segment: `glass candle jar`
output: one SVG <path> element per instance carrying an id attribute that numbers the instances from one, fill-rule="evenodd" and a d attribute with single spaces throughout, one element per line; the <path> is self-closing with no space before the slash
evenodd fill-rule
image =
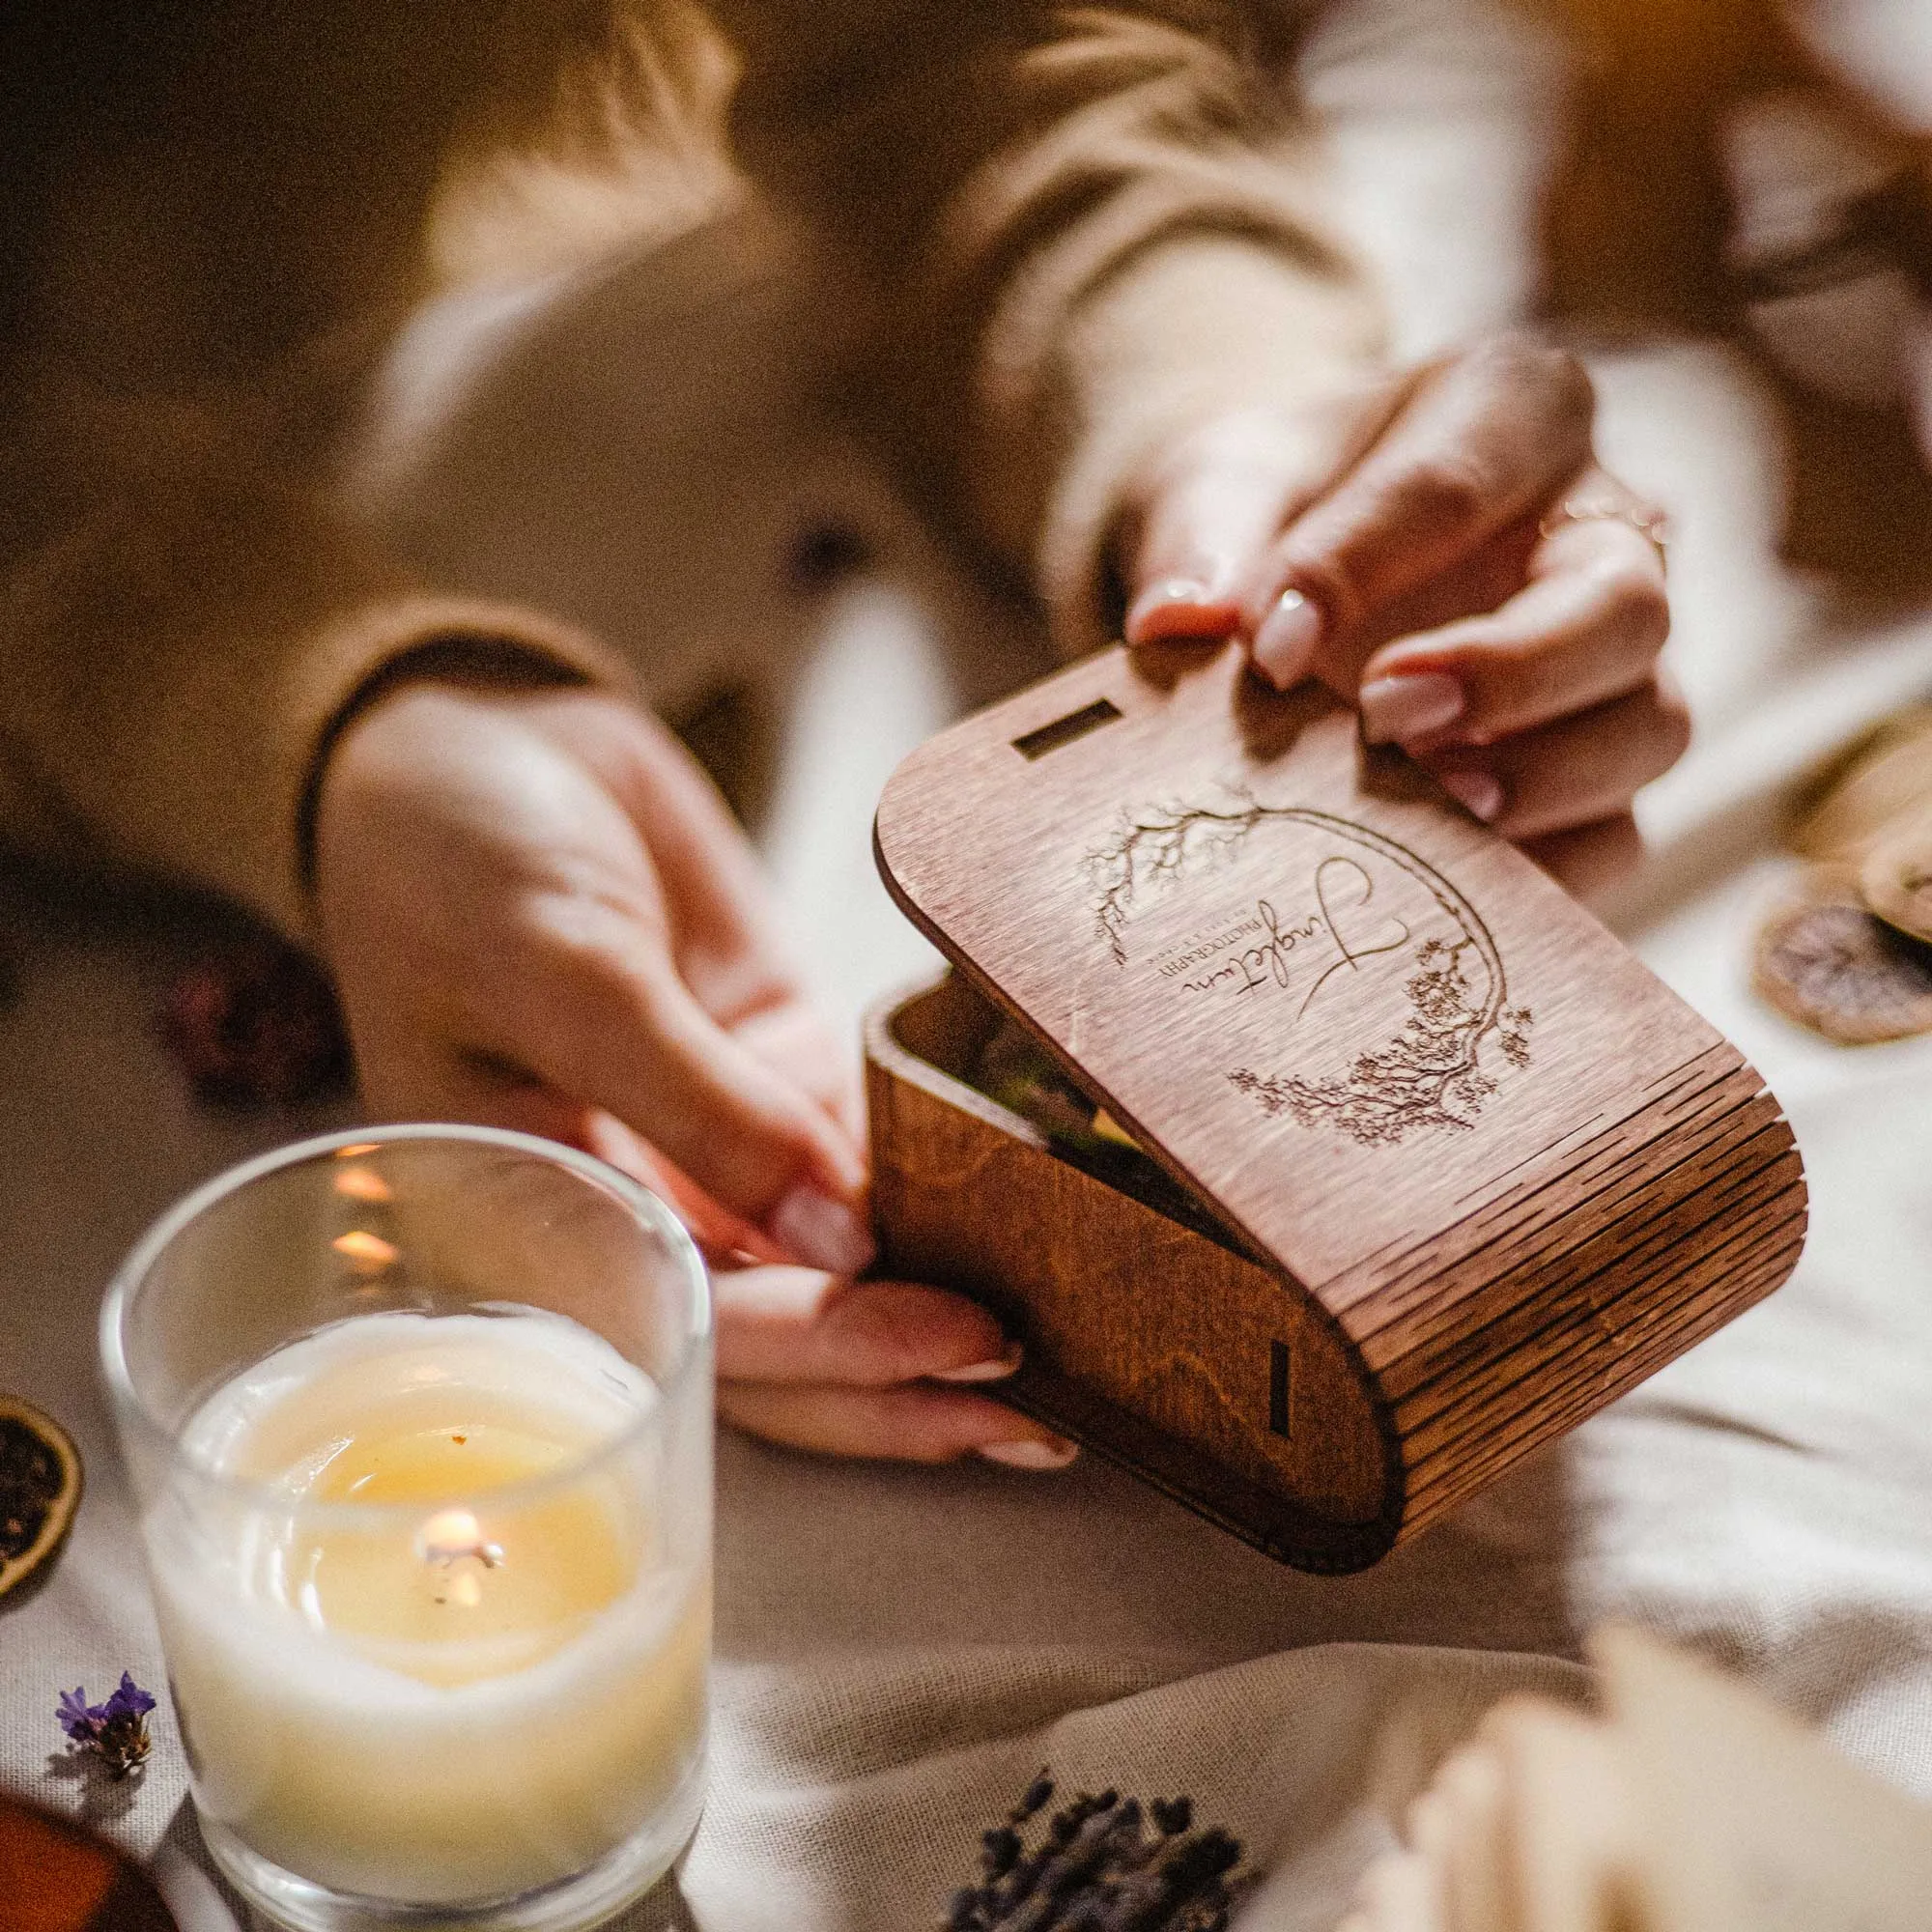
<path id="1" fill-rule="evenodd" d="M 701 1802 L 710 1623 L 712 1349 L 709 1284 L 688 1235 L 658 1199 L 589 1156 L 512 1132 L 429 1125 L 332 1135 L 271 1153 L 220 1177 L 162 1217 L 126 1263 L 102 1309 L 103 1363 L 137 1496 L 169 1675 L 203 1833 L 221 1869 L 261 1914 L 298 1932 L 437 1925 L 481 1932 L 560 1932 L 600 1923 L 655 1883 L 691 1836 Z"/>

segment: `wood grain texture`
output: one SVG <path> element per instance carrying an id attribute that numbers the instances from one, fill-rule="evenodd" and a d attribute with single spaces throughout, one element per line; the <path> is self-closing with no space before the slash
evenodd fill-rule
<path id="1" fill-rule="evenodd" d="M 998 1015 L 959 979 L 874 1011 L 867 1029 L 868 1097 L 874 1147 L 874 1205 L 886 1265 L 895 1275 L 951 1286 L 991 1305 L 1027 1347 L 1024 1367 L 1000 1395 L 1094 1446 L 1281 1557 L 1296 1551 L 1323 1567 L 1351 1568 L 1388 1539 L 1382 1520 L 1397 1473 L 1394 1443 L 1358 1360 L 1321 1309 L 1239 1251 L 1232 1234 L 1209 1235 L 1179 1224 L 1059 1156 L 1035 1127 L 965 1084 L 962 1076 Z M 1271 1427 L 1277 1341 L 1290 1350 L 1285 1434 Z"/>
<path id="2" fill-rule="evenodd" d="M 879 1218 L 891 1265 L 987 1295 L 1037 1343 L 1022 1397 L 1290 1560 L 1331 1569 L 1373 1560 L 1777 1285 L 1794 1265 L 1805 1217 L 1802 1169 L 1776 1105 L 1740 1056 L 1555 885 L 1400 758 L 1364 753 L 1349 712 L 1319 693 L 1271 694 L 1247 675 L 1235 649 L 1179 648 L 1094 658 L 942 734 L 902 764 L 881 802 L 875 840 L 888 887 L 971 982 L 882 1017 L 869 1039 Z M 998 1009 L 1016 1016 L 1202 1205 L 1191 1227 L 1105 1186 L 958 1079 Z"/>

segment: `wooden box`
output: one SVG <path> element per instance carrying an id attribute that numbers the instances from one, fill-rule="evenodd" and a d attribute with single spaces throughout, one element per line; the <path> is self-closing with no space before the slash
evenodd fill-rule
<path id="1" fill-rule="evenodd" d="M 1286 1562 L 1337 1573 L 1369 1565 L 1775 1289 L 1796 1264 L 1806 1217 L 1802 1165 L 1776 1102 L 1742 1056 L 1532 864 L 1455 805 L 1404 757 L 1363 750 L 1352 715 L 1312 687 L 1280 696 L 1247 672 L 1236 648 L 1177 647 L 1093 657 L 942 733 L 899 766 L 878 808 L 875 847 L 889 890 L 957 968 L 946 982 L 874 1013 L 867 1037 L 877 1218 L 888 1269 L 973 1293 L 997 1309 L 1027 1345 L 1010 1399 Z M 1012 1015 L 1172 1178 L 1135 1197 L 1091 1172 L 963 1078 L 1001 1015 Z"/>

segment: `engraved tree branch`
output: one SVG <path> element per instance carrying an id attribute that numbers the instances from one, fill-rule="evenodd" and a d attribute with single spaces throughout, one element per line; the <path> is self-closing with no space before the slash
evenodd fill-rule
<path id="1" fill-rule="evenodd" d="M 1279 814 L 1238 792 L 1235 809 L 1227 810 L 1173 806 L 1152 808 L 1139 815 L 1124 814 L 1113 839 L 1086 859 L 1086 870 L 1096 892 L 1096 930 L 1119 965 L 1126 961 L 1123 934 L 1138 893 L 1155 883 L 1172 880 L 1192 865 L 1233 849 L 1264 819 Z"/>
<path id="2" fill-rule="evenodd" d="M 1486 1004 L 1472 1004 L 1461 957 L 1475 944 L 1472 938 L 1451 945 L 1432 937 L 1415 950 L 1418 970 L 1404 985 L 1412 1009 L 1399 1036 L 1382 1049 L 1358 1056 L 1345 1079 L 1312 1082 L 1296 1077 L 1262 1076 L 1247 1068 L 1236 1068 L 1229 1077 L 1237 1089 L 1252 1095 L 1270 1116 L 1286 1112 L 1300 1125 L 1331 1124 L 1363 1144 L 1394 1144 L 1417 1128 L 1469 1129 L 1497 1082 L 1481 1069 L 1479 1055 L 1483 1037 L 1493 1029 L 1503 1055 L 1515 1067 L 1528 1065 L 1531 1009 L 1504 1005 L 1492 1015 Z"/>
<path id="3" fill-rule="evenodd" d="M 1453 888 L 1416 856 L 1364 829 L 1306 809 L 1263 806 L 1246 793 L 1234 793 L 1229 808 L 1165 806 L 1123 816 L 1114 837 L 1085 861 L 1094 892 L 1096 930 L 1118 965 L 1126 963 L 1124 934 L 1138 895 L 1231 850 L 1262 822 L 1277 818 L 1327 824 L 1357 841 L 1375 846 L 1423 883 L 1463 935 L 1456 943 L 1429 938 L 1414 952 L 1416 971 L 1404 986 L 1412 1010 L 1395 1040 L 1355 1060 L 1346 1079 L 1316 1081 L 1235 1069 L 1228 1077 L 1272 1116 L 1286 1112 L 1301 1126 L 1327 1124 L 1365 1144 L 1393 1144 L 1416 1129 L 1470 1129 L 1497 1083 L 1479 1064 L 1483 1041 L 1493 1033 L 1505 1061 L 1519 1069 L 1529 1065 L 1532 1013 L 1528 1007 L 1508 1005 L 1501 959 L 1482 921 Z M 1473 952 L 1489 983 L 1473 988 L 1463 961 Z"/>

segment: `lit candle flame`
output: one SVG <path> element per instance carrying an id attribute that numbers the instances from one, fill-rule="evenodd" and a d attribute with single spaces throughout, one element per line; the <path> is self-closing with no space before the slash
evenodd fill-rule
<path id="1" fill-rule="evenodd" d="M 467 1509 L 455 1508 L 437 1513 L 424 1523 L 416 1539 L 424 1559 L 431 1563 L 448 1565 L 472 1556 L 488 1568 L 499 1567 L 504 1559 L 501 1546 L 487 1540 L 474 1514 Z"/>
<path id="2" fill-rule="evenodd" d="M 334 1179 L 334 1189 L 338 1194 L 362 1203 L 387 1203 L 393 1199 L 393 1191 L 385 1179 L 371 1168 L 353 1166 L 342 1170 Z"/>

